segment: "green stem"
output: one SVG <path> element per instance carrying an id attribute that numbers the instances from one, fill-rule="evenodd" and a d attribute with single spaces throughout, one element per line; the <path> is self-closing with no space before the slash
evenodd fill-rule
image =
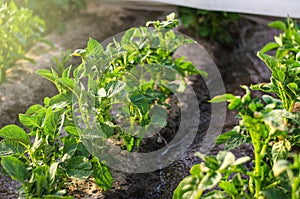
<path id="1" fill-rule="evenodd" d="M 25 183 L 22 183 L 22 186 L 26 196 L 26 199 L 29 198 L 29 194 L 27 188 L 26 190 L 26 186 Z"/>
<path id="2" fill-rule="evenodd" d="M 260 174 L 261 170 L 260 165 L 261 161 L 261 157 L 259 153 L 255 151 L 255 170 L 254 172 L 255 176 L 254 180 L 255 184 L 255 198 L 259 198 L 259 194 L 261 189 L 261 181 Z"/>
<path id="3" fill-rule="evenodd" d="M 255 157 L 255 163 L 254 176 L 255 192 L 255 197 L 256 199 L 260 196 L 259 195 L 261 188 L 261 165 L 260 167 L 262 157 L 261 157 L 260 153 L 262 148 L 260 142 L 260 136 L 256 137 L 255 134 L 258 133 L 254 131 L 250 131 L 250 134 L 254 149 Z"/>
<path id="4" fill-rule="evenodd" d="M 264 145 L 262 147 L 260 154 L 261 157 L 264 157 L 266 149 L 271 139 L 271 135 L 274 133 L 275 133 L 276 130 L 271 129 L 271 131 L 270 131 L 268 136 L 264 143 Z"/>
<path id="5" fill-rule="evenodd" d="M 294 182 L 290 182 L 292 183 L 292 192 L 291 196 L 292 194 L 292 199 L 298 199 L 297 192 L 298 187 L 299 189 L 299 185 L 300 181 L 299 183 L 300 180 L 298 178 L 294 178 Z"/>
<path id="6" fill-rule="evenodd" d="M 280 184 L 280 181 L 276 181 L 264 187 L 264 190 L 267 190 L 275 187 Z"/>

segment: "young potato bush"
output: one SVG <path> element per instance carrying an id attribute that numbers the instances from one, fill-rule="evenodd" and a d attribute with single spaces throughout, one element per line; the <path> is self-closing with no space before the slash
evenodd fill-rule
<path id="1" fill-rule="evenodd" d="M 13 66 L 14 63 L 19 59 L 27 59 L 33 61 L 25 56 L 25 54 L 31 46 L 37 42 L 42 40 L 42 36 L 45 31 L 45 24 L 43 20 L 38 17 L 33 15 L 32 10 L 25 8 L 18 8 L 14 2 L 12 1 L 8 4 L 0 0 L 0 39 L 1 43 L 0 56 L 0 83 L 4 81 L 6 74 L 6 70 Z"/>
<path id="2" fill-rule="evenodd" d="M 230 131 L 220 135 L 216 140 L 217 144 L 225 143 L 225 150 L 229 150 L 235 148 L 244 143 L 252 145 L 254 156 L 254 166 L 250 169 L 242 164 L 250 160 L 249 156 L 236 159 L 231 152 L 225 151 L 221 151 L 215 156 L 206 156 L 201 154 L 197 154 L 204 161 L 200 164 L 194 165 L 190 170 L 191 175 L 182 180 L 174 192 L 173 199 L 186 198 L 192 199 L 201 198 L 240 198 L 273 199 L 290 198 L 295 199 L 300 198 L 299 176 L 300 170 L 299 163 L 299 154 L 292 156 L 290 153 L 293 148 L 297 149 L 300 144 L 299 134 L 300 132 L 300 113 L 299 108 L 300 68 L 299 56 L 300 52 L 299 46 L 300 40 L 300 34 L 297 24 L 290 19 L 285 23 L 278 21 L 270 23 L 270 26 L 280 29 L 284 32 L 275 38 L 275 42 L 267 44 L 257 55 L 261 58 L 272 71 L 270 82 L 251 86 L 251 88 L 275 94 L 280 99 L 276 99 L 268 95 L 263 95 L 261 99 L 257 97 L 252 99 L 250 95 L 250 89 L 245 86 L 241 86 L 246 90 L 246 94 L 242 97 L 229 94 L 215 97 L 210 101 L 215 103 L 225 101 L 229 102 L 228 109 L 238 111 L 239 125 L 235 127 Z M 263 54 L 271 50 L 276 50 L 275 56 Z"/>
<path id="3" fill-rule="evenodd" d="M 190 28 L 195 31 L 196 35 L 202 38 L 208 39 L 211 42 L 218 42 L 222 44 L 230 45 L 232 42 L 232 28 L 236 26 L 236 23 L 240 17 L 239 14 L 215 11 L 200 10 L 192 8 L 183 7 L 179 7 L 178 10 L 180 19 L 184 28 Z"/>
<path id="4" fill-rule="evenodd" d="M 0 131 L 0 135 L 3 139 L 0 143 L 0 149 L 1 163 L 6 172 L 14 179 L 22 183 L 20 198 L 74 198 L 66 195 L 66 183 L 68 178 L 83 179 L 93 177 L 98 186 L 105 190 L 111 188 L 113 180 L 110 171 L 99 156 L 95 157 L 92 149 L 87 150 L 86 143 L 90 143 L 95 148 L 105 148 L 101 151 L 104 152 L 108 139 L 116 139 L 121 141 L 124 148 L 130 151 L 137 147 L 148 129 L 157 126 L 161 128 L 166 125 L 166 99 L 171 96 L 175 90 L 181 90 L 185 85 L 184 77 L 195 74 L 205 74 L 183 58 L 174 58 L 173 56 L 177 48 L 184 44 L 195 42 L 175 33 L 172 29 L 178 25 L 178 20 L 174 19 L 174 14 L 167 16 L 167 21 L 158 21 L 148 22 L 147 25 L 153 25 L 154 29 L 143 27 L 130 29 L 125 32 L 120 42 L 115 41 L 109 44 L 105 49 L 94 39 L 89 40 L 86 48 L 76 50 L 72 55 L 81 57 L 82 62 L 78 67 L 69 66 L 59 73 L 54 70 L 39 70 L 37 73 L 55 84 L 59 93 L 53 97 L 44 99 L 44 105 L 33 105 L 24 114 L 19 114 L 19 120 L 27 131 L 15 125 L 4 126 Z M 113 104 L 121 101 L 127 102 L 121 108 L 121 113 L 128 114 L 128 122 L 131 128 L 127 129 L 117 123 L 112 114 Z M 145 73 L 151 76 L 150 81 L 142 78 Z M 141 79 L 133 78 L 137 73 Z M 179 79 L 179 83 L 173 83 Z"/>
<path id="5" fill-rule="evenodd" d="M 52 29 L 57 29 L 60 34 L 65 33 L 66 29 L 66 26 L 64 22 L 66 20 L 78 13 L 81 10 L 86 8 L 86 1 L 84 0 L 53 0 L 49 1 L 33 0 L 15 0 L 15 3 L 20 7 L 24 7 L 30 10 L 32 10 L 34 15 L 38 16 L 45 21 L 46 26 L 47 28 L 47 32 L 54 30 Z M 3 1 L 9 2 L 12 0 L 5 0 Z"/>

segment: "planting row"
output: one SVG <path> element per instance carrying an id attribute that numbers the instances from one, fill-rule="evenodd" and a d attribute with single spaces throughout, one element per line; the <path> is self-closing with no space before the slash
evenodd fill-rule
<path id="1" fill-rule="evenodd" d="M 215 156 L 211 156 L 200 154 L 195 154 L 203 160 L 202 164 L 197 164 L 192 167 L 190 171 L 191 175 L 182 180 L 176 189 L 173 196 L 174 199 L 219 198 L 260 198 L 273 199 L 290 198 L 295 199 L 300 198 L 300 158 L 299 154 L 300 134 L 300 64 L 299 60 L 300 52 L 300 31 L 297 24 L 290 19 L 285 23 L 280 21 L 276 21 L 269 24 L 272 27 L 284 32 L 278 36 L 275 36 L 275 42 L 268 43 L 258 53 L 258 57 L 263 60 L 270 69 L 272 73 L 269 83 L 263 83 L 256 85 L 251 85 L 251 89 L 258 90 L 269 93 L 260 97 L 251 98 L 251 90 L 246 86 L 241 86 L 247 91 L 243 97 L 227 94 L 213 98 L 210 102 L 215 103 L 225 101 L 229 102 L 228 109 L 238 111 L 239 124 L 231 130 L 219 136 L 216 140 L 216 144 L 220 144 L 225 143 L 225 151 L 221 151 Z M 246 157 L 236 158 L 229 150 L 240 146 L 242 144 L 248 144 L 253 148 L 254 160 L 247 156 Z M 250 169 L 244 164 L 249 161 L 253 161 L 254 165 Z M 273 56 L 264 53 L 275 51 Z"/>

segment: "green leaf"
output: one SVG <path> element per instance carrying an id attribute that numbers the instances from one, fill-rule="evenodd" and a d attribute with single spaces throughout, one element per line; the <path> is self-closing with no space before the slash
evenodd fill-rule
<path id="1" fill-rule="evenodd" d="M 110 82 L 107 84 L 106 91 L 106 95 L 109 99 L 110 98 L 119 93 L 125 88 L 126 84 L 125 82 L 117 81 L 112 81 L 114 82 Z"/>
<path id="2" fill-rule="evenodd" d="M 11 179 L 17 180 L 22 183 L 25 181 L 27 171 L 26 170 L 25 164 L 22 161 L 15 157 L 11 156 L 5 156 L 7 157 L 2 157 L 1 163 L 6 172 L 13 178 Z"/>
<path id="3" fill-rule="evenodd" d="M 144 95 L 136 92 L 136 93 L 131 94 L 129 97 L 130 101 L 138 108 L 141 114 L 142 115 L 146 115 L 146 114 L 149 110 L 149 105 L 148 101 L 149 101 L 147 97 Z"/>
<path id="4" fill-rule="evenodd" d="M 78 139 L 74 138 L 65 138 L 67 139 L 63 139 L 64 147 L 63 146 L 63 151 L 64 157 L 63 155 L 62 161 L 66 161 L 64 160 L 71 158 L 74 154 L 77 149 L 78 143 Z"/>
<path id="5" fill-rule="evenodd" d="M 285 192 L 286 191 L 278 187 L 274 187 L 276 188 L 273 188 L 266 190 L 261 191 L 263 195 L 264 196 L 269 199 L 278 199 L 291 198 L 287 195 L 289 194 Z"/>
<path id="6" fill-rule="evenodd" d="M 287 86 L 292 92 L 295 96 L 299 95 L 299 89 L 298 84 L 294 82 L 289 82 L 291 83 L 287 84 Z"/>
<path id="7" fill-rule="evenodd" d="M 267 114 L 265 115 L 264 120 L 265 124 L 269 125 L 270 127 L 275 129 L 278 130 L 283 131 L 287 131 L 288 129 L 286 125 L 285 124 L 284 116 L 286 115 L 285 112 L 287 111 L 283 110 L 279 110 L 275 109 L 276 110 L 273 110 Z"/>
<path id="8" fill-rule="evenodd" d="M 284 31 L 286 31 L 287 28 L 285 23 L 281 21 L 272 21 L 274 22 L 270 22 L 269 25 L 268 23 L 269 27 L 278 29 Z"/>
<path id="9" fill-rule="evenodd" d="M 239 134 L 235 134 L 231 136 L 227 141 L 225 145 L 225 150 L 230 150 L 235 148 L 239 146 L 244 143 L 246 143 L 246 137 L 242 136 L 244 135 Z"/>
<path id="10" fill-rule="evenodd" d="M 72 67 L 72 65 L 70 66 L 65 69 L 64 70 L 62 74 L 62 77 L 65 78 L 70 78 L 70 74 Z"/>
<path id="11" fill-rule="evenodd" d="M 246 103 L 250 101 L 251 100 L 251 96 L 249 87 L 244 85 L 241 85 L 240 87 L 246 90 L 246 94 L 242 97 L 242 103 Z"/>
<path id="12" fill-rule="evenodd" d="M 89 38 L 89 39 L 86 50 L 87 50 L 88 54 L 92 53 L 93 54 L 99 55 L 99 53 L 104 52 L 104 50 L 100 43 L 94 39 L 93 38 Z"/>
<path id="13" fill-rule="evenodd" d="M 76 136 L 79 136 L 79 131 L 78 133 L 79 129 L 74 126 L 66 126 L 64 129 L 68 134 Z"/>
<path id="14" fill-rule="evenodd" d="M 2 137 L 9 140 L 14 141 L 18 141 L 26 145 L 28 145 L 30 144 L 30 140 L 28 135 L 27 134 L 23 129 L 16 125 L 8 125 L 0 129 L 0 137 Z"/>
<path id="15" fill-rule="evenodd" d="M 219 185 L 220 188 L 222 189 L 228 194 L 234 198 L 239 195 L 238 191 L 233 183 L 226 181 L 222 182 L 220 182 Z"/>
<path id="16" fill-rule="evenodd" d="M 150 109 L 150 114 L 149 114 L 151 119 L 149 120 L 151 120 L 151 124 L 153 124 L 154 125 L 162 128 L 166 126 L 167 124 L 167 111 L 163 108 L 159 106 L 155 106 Z"/>
<path id="17" fill-rule="evenodd" d="M 44 133 L 47 135 L 55 136 L 62 120 L 62 111 L 64 110 L 54 112 L 52 109 L 52 107 L 49 107 L 46 114 L 43 125 Z"/>
<path id="18" fill-rule="evenodd" d="M 199 185 L 199 188 L 202 190 L 208 190 L 213 188 L 219 183 L 222 178 L 222 176 L 221 172 L 217 171 L 210 173 L 208 173 L 206 174 L 201 181 Z"/>
<path id="19" fill-rule="evenodd" d="M 221 134 L 218 136 L 217 136 L 216 140 L 216 144 L 218 144 L 218 145 L 226 142 L 234 135 L 236 135 L 240 133 L 234 129 L 232 129 L 232 130 L 225 133 Z"/>
<path id="20" fill-rule="evenodd" d="M 259 84 L 252 85 L 249 87 L 253 90 L 260 90 L 264 92 L 271 92 L 273 91 L 271 87 L 272 86 L 271 83 L 261 83 Z"/>
<path id="21" fill-rule="evenodd" d="M 272 148 L 272 157 L 274 162 L 278 161 L 280 159 L 286 159 L 288 156 L 288 154 L 291 149 L 291 143 L 286 139 L 282 140 L 281 140 L 275 143 Z"/>
<path id="22" fill-rule="evenodd" d="M 275 75 L 275 74 L 278 70 L 278 64 L 279 64 L 277 59 L 269 55 L 263 54 L 265 53 L 258 52 L 257 55 L 261 60 L 265 62 L 267 66 L 271 69 L 273 75 Z"/>
<path id="23" fill-rule="evenodd" d="M 43 106 L 39 104 L 35 104 L 35 105 L 30 106 L 25 113 L 26 115 L 30 115 L 34 114 L 38 112 L 44 108 Z"/>
<path id="24" fill-rule="evenodd" d="M 50 180 L 52 183 L 55 179 L 55 175 L 56 177 L 57 170 L 59 163 L 60 162 L 54 162 L 56 163 L 52 163 L 50 166 L 49 171 Z"/>
<path id="25" fill-rule="evenodd" d="M 32 130 L 32 129 L 37 127 L 41 127 L 42 122 L 42 118 L 38 116 L 33 115 L 19 114 L 19 119 L 22 124 L 23 125 L 29 129 Z"/>
<path id="26" fill-rule="evenodd" d="M 93 176 L 97 185 L 106 191 L 107 190 L 111 188 L 113 183 L 113 178 L 110 172 L 108 167 L 102 164 L 97 160 L 99 159 L 94 158 L 93 163 Z"/>
<path id="27" fill-rule="evenodd" d="M 86 157 L 80 156 L 76 156 L 69 160 L 66 169 L 65 167 L 67 176 L 71 178 L 82 179 L 87 179 L 92 173 L 92 165 Z"/>
<path id="28" fill-rule="evenodd" d="M 267 44 L 260 50 L 261 53 L 265 53 L 279 47 L 279 45 L 278 44 L 274 42 L 271 42 Z"/>
<path id="29" fill-rule="evenodd" d="M 231 152 L 225 151 L 222 151 L 218 152 L 218 153 L 216 157 L 219 162 L 220 165 L 219 170 L 223 170 L 232 165 L 235 161 L 235 157 Z"/>
<path id="30" fill-rule="evenodd" d="M 201 197 L 203 190 L 199 189 L 200 180 L 201 180 L 200 178 L 193 176 L 188 176 L 182 180 L 175 190 L 173 195 L 173 199 L 198 199 Z"/>
<path id="31" fill-rule="evenodd" d="M 209 102 L 214 103 L 229 101 L 230 101 L 236 98 L 237 97 L 231 94 L 225 94 L 223 95 L 215 96 L 214 98 L 209 101 Z"/>
<path id="32" fill-rule="evenodd" d="M 195 166 L 194 164 L 190 170 L 190 174 L 194 176 L 199 176 L 201 173 L 201 165 L 199 164 L 195 164 Z"/>
<path id="33" fill-rule="evenodd" d="M 248 156 L 243 157 L 239 158 L 236 160 L 235 161 L 232 165 L 232 166 L 239 165 L 243 164 L 251 160 L 252 159 Z"/>
<path id="34" fill-rule="evenodd" d="M 54 73 L 51 73 L 51 71 L 45 69 L 41 69 L 41 70 L 36 71 L 36 75 L 37 74 L 45 78 L 46 79 L 50 80 L 51 82 L 55 83 L 57 78 L 52 74 Z"/>
<path id="35" fill-rule="evenodd" d="M 0 141 L 0 156 L 7 156 L 19 154 L 23 154 L 24 153 L 26 149 L 23 145 L 16 141 L 13 141 L 4 139 Z"/>
<path id="36" fill-rule="evenodd" d="M 65 87 L 67 88 L 75 94 L 75 95 L 79 93 L 77 92 L 75 92 L 81 89 L 78 89 L 78 85 L 76 83 L 74 79 L 66 78 L 59 78 L 58 81 L 60 83 Z"/>
<path id="37" fill-rule="evenodd" d="M 289 169 L 290 164 L 289 161 L 285 160 L 279 160 L 274 163 L 276 164 L 274 164 L 272 169 L 275 177 L 278 177 L 280 174 Z"/>
<path id="38" fill-rule="evenodd" d="M 225 194 L 221 191 L 217 190 L 212 190 L 214 191 L 211 191 L 203 196 L 202 198 L 205 199 L 222 199 L 226 198 Z"/>

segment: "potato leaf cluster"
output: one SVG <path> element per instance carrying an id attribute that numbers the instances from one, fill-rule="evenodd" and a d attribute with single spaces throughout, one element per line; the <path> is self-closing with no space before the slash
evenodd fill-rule
<path id="1" fill-rule="evenodd" d="M 0 55 L 0 83 L 4 81 L 6 74 L 6 70 L 12 67 L 15 62 L 20 59 L 27 59 L 33 62 L 33 60 L 26 57 L 25 55 L 29 48 L 34 44 L 42 40 L 42 36 L 45 31 L 45 24 L 43 20 L 37 16 L 33 15 L 33 11 L 26 8 L 18 8 L 12 0 L 9 4 L 0 1 L 0 40 L 1 44 Z"/>
<path id="2" fill-rule="evenodd" d="M 300 53 L 299 46 L 299 33 L 298 26 L 289 18 L 287 23 L 277 21 L 270 24 L 271 27 L 276 27 L 285 32 L 274 38 L 276 42 L 267 44 L 257 55 L 263 60 L 272 71 L 270 82 L 251 86 L 251 88 L 275 94 L 280 99 L 277 99 L 269 95 L 264 95 L 260 98 L 258 97 L 252 98 L 250 89 L 246 86 L 241 86 L 246 90 L 246 94 L 241 97 L 230 94 L 214 97 L 211 102 L 216 103 L 225 101 L 229 102 L 228 109 L 238 111 L 239 124 L 231 130 L 217 137 L 216 144 L 221 144 L 225 143 L 225 151 L 220 151 L 217 156 L 211 156 L 201 155 L 200 158 L 204 161 L 200 164 L 194 165 L 190 171 L 191 175 L 182 180 L 174 192 L 173 198 L 241 198 L 272 199 L 291 198 L 293 199 L 300 198 L 299 177 L 300 170 L 299 163 L 299 154 L 295 155 L 291 155 L 292 149 L 298 153 L 300 126 L 299 95 L 299 71 L 300 65 L 298 57 Z M 246 162 L 251 158 L 244 157 L 237 159 L 229 150 L 240 146 L 242 144 L 249 144 L 253 149 L 253 163 L 251 167 L 242 164 Z M 276 50 L 275 56 L 263 54 L 271 50 Z"/>
<path id="3" fill-rule="evenodd" d="M 21 182 L 20 198 L 74 198 L 67 195 L 66 183 L 68 179 L 86 179 L 93 176 L 97 185 L 105 190 L 112 187 L 113 180 L 110 171 L 101 158 L 106 155 L 107 142 L 112 142 L 117 146 L 117 141 L 121 140 L 123 148 L 132 151 L 149 130 L 164 127 L 166 123 L 168 105 L 165 100 L 176 92 L 182 92 L 186 85 L 184 78 L 190 75 L 197 74 L 207 75 L 202 71 L 198 70 L 191 62 L 186 61 L 184 57 L 174 57 L 175 52 L 180 46 L 195 42 L 171 30 L 178 24 L 173 13 L 167 17 L 167 21 L 148 22 L 155 28 L 132 28 L 125 32 L 120 42 L 115 40 L 104 47 L 94 39 L 89 39 L 86 49 L 75 50 L 72 55 L 81 57 L 82 63 L 77 66 L 69 66 L 58 72 L 54 69 L 37 71 L 37 73 L 55 84 L 59 94 L 44 99 L 44 105 L 34 104 L 23 114 L 18 115 L 23 128 L 16 125 L 8 125 L 0 129 L 0 153 L 2 168 L 15 180 Z M 118 110 L 116 115 L 115 105 L 122 103 Z M 102 152 L 95 155 L 95 150 Z M 127 123 L 130 128 L 125 128 Z"/>

